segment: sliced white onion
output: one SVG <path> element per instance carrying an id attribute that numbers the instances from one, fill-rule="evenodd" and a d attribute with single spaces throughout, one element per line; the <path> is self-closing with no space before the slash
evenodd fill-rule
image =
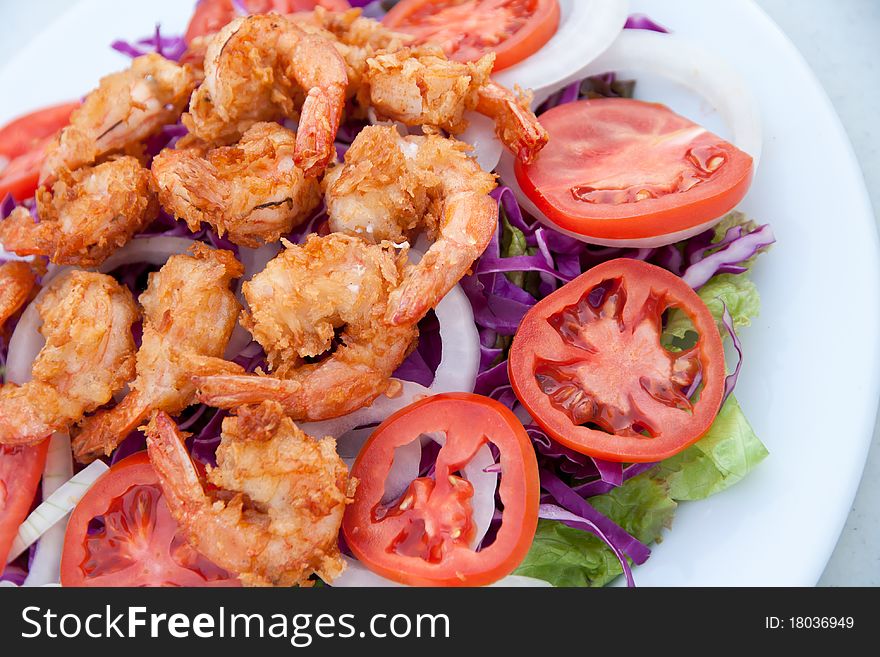
<path id="1" fill-rule="evenodd" d="M 353 429 L 381 422 L 393 413 L 426 396 L 430 396 L 432 392 L 427 388 L 414 382 L 393 380 L 400 384 L 401 388 L 398 394 L 392 397 L 381 395 L 370 405 L 347 415 L 322 421 L 299 423 L 299 427 L 307 434 L 315 437 L 332 436 L 338 440 L 345 434 Z"/>
<path id="2" fill-rule="evenodd" d="M 496 135 L 494 121 L 475 112 L 467 112 L 465 117 L 468 122 L 468 126 L 464 132 L 456 135 L 457 139 L 472 146 L 472 154 L 483 170 L 490 172 L 494 170 L 505 147 Z"/>
<path id="3" fill-rule="evenodd" d="M 193 244 L 193 240 L 188 238 L 171 236 L 154 236 L 134 239 L 108 257 L 99 268 L 99 272 L 106 273 L 126 264 L 137 263 L 147 263 L 157 266 L 163 266 L 171 255 L 183 254 L 187 252 Z"/>
<path id="4" fill-rule="evenodd" d="M 659 77 L 688 88 L 706 100 L 718 113 L 730 132 L 732 143 L 752 156 L 757 170 L 762 148 L 760 110 L 747 85 L 738 73 L 724 61 L 710 53 L 676 36 L 643 30 L 624 30 L 610 48 L 581 72 L 583 76 L 612 72 L 619 73 L 625 78 L 644 79 L 644 75 Z M 561 228 L 542 213 L 521 189 L 514 172 L 514 157 L 505 151 L 501 157 L 497 170 L 504 184 L 512 188 L 519 203 L 527 212 L 555 230 L 585 242 L 604 246 L 642 248 L 652 248 L 676 242 L 694 236 L 716 224 L 721 217 L 713 218 L 689 229 L 648 238 L 617 240 L 587 237 Z"/>
<path id="5" fill-rule="evenodd" d="M 11 546 L 7 563 L 17 557 L 43 534 L 70 513 L 79 501 L 101 474 L 110 468 L 101 461 L 96 460 L 62 485 L 33 511 L 19 528 L 18 533 Z"/>
<path id="6" fill-rule="evenodd" d="M 247 307 L 242 291 L 242 284 L 264 269 L 267 263 L 275 257 L 281 249 L 280 243 L 265 244 L 257 248 L 239 247 L 238 258 L 244 268 L 244 273 L 235 286 L 236 297 L 243 308 Z M 252 335 L 240 324 L 236 323 L 225 352 L 225 358 L 231 359 L 238 355 L 245 347 L 253 341 Z"/>
<path id="7" fill-rule="evenodd" d="M 443 297 L 434 310 L 438 320 L 441 340 L 441 360 L 435 372 L 435 376 L 430 388 L 433 394 L 445 392 L 473 392 L 479 370 L 480 356 L 479 334 L 474 320 L 472 307 L 466 295 L 458 284 Z M 415 246 L 410 248 L 409 255 L 411 262 L 418 263 L 428 247 L 427 239 L 421 234 Z"/>
<path id="8" fill-rule="evenodd" d="M 361 587 L 400 587 L 404 585 L 384 577 L 370 570 L 359 561 L 343 554 L 343 559 L 346 564 L 345 570 L 330 585 L 334 587 L 346 588 Z M 536 578 L 514 575 L 510 575 L 487 586 L 490 587 L 553 587 L 550 583 Z"/>
<path id="9" fill-rule="evenodd" d="M 513 88 L 515 84 L 534 92 L 536 106 L 554 92 L 582 77 L 584 68 L 611 45 L 620 33 L 627 19 L 628 7 L 626 0 L 559 0 L 561 12 L 559 28 L 552 38 L 537 52 L 520 62 L 495 74 L 494 78 L 502 85 Z"/>
<path id="10" fill-rule="evenodd" d="M 34 557 L 30 565 L 28 574 L 24 582 L 24 586 L 38 586 L 60 583 L 60 566 L 66 529 L 66 518 L 52 526 L 43 534 L 36 546 Z M 73 462 L 69 432 L 57 432 L 51 437 L 42 479 L 42 494 L 44 501 L 48 499 L 73 477 Z"/>

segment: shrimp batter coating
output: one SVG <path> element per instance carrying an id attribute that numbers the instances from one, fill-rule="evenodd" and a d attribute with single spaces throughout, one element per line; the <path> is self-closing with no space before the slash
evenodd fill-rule
<path id="1" fill-rule="evenodd" d="M 195 377 L 202 403 L 227 408 L 269 400 L 278 401 L 293 419 L 318 420 L 343 415 L 364 406 L 388 389 L 390 376 L 409 353 L 417 337 L 416 323 L 394 326 L 384 320 L 390 294 L 400 283 L 406 263 L 406 249 L 399 252 L 389 242 L 374 246 L 354 237 L 333 233 L 325 237 L 311 236 L 303 247 L 286 243 L 286 249 L 242 287 L 251 312 L 243 314 L 242 323 L 265 349 L 273 375 Z"/>
<path id="2" fill-rule="evenodd" d="M 228 144 L 237 141 L 245 131 L 255 123 L 296 117 L 299 108 L 299 123 L 294 159 L 297 166 L 311 176 L 319 174 L 335 156 L 334 141 L 345 100 L 347 80 L 345 63 L 330 41 L 317 34 L 307 34 L 291 21 L 277 14 L 242 17 L 231 22 L 212 38 L 205 55 L 205 80 L 192 96 L 189 113 L 184 116 L 184 123 L 194 136 L 206 142 Z"/>
<path id="3" fill-rule="evenodd" d="M 530 95 L 521 92 L 517 95 L 490 80 L 495 55 L 491 52 L 475 62 L 462 63 L 448 59 L 439 46 L 423 45 L 382 53 L 368 60 L 358 98 L 362 105 L 374 108 L 379 117 L 399 121 L 409 126 L 428 126 L 441 129 L 453 135 L 461 133 L 468 125 L 463 112 L 474 110 L 494 120 L 498 137 L 516 156 L 528 163 L 544 147 L 549 137 L 530 108 Z"/>
<path id="4" fill-rule="evenodd" d="M 294 163 L 295 133 L 275 123 L 257 123 L 247 130 L 236 145 L 211 149 L 204 145 L 181 149 L 165 149 L 153 160 L 152 175 L 159 192 L 159 199 L 166 211 L 185 220 L 192 231 L 198 231 L 202 222 L 212 225 L 221 236 L 227 233 L 230 240 L 239 245 L 256 248 L 264 243 L 274 242 L 300 224 L 321 201 L 320 186 L 315 178 L 308 178 Z"/>
<path id="5" fill-rule="evenodd" d="M 44 187 L 37 189 L 36 200 L 39 222 L 23 207 L 16 208 L 8 218 L 0 223 L 0 240 L 5 248 L 21 255 L 45 255 L 55 264 L 71 264 L 87 267 L 97 266 L 156 218 L 160 206 L 151 188 L 150 173 L 134 157 L 124 156 L 105 163 L 72 171 L 62 168 L 51 191 Z"/>
<path id="6" fill-rule="evenodd" d="M 324 181 L 330 228 L 372 241 L 387 240 L 398 242 L 411 238 L 417 227 L 426 229 L 430 238 L 435 240 L 418 265 L 408 268 L 403 283 L 390 294 L 388 322 L 394 325 L 416 323 L 457 283 L 486 248 L 497 227 L 498 213 L 497 204 L 488 194 L 496 187 L 494 176 L 483 171 L 467 153 L 467 144 L 435 135 L 401 137 L 393 126 L 369 126 L 360 132 L 345 157 L 345 163 L 329 171 Z"/>
<path id="7" fill-rule="evenodd" d="M 165 125 L 175 123 L 183 111 L 197 81 L 191 67 L 178 65 L 154 53 L 135 58 L 129 69 L 109 75 L 101 79 L 99 86 L 86 97 L 82 105 L 73 112 L 70 123 L 50 146 L 41 171 L 40 185 L 52 185 L 61 169 L 74 170 L 93 163 L 111 153 L 122 151 L 156 133 Z"/>
<path id="8" fill-rule="evenodd" d="M 303 433 L 282 411 L 278 403 L 266 402 L 257 407 L 243 407 L 223 421 L 221 442 L 217 452 L 217 468 L 207 468 L 207 481 L 220 490 L 206 492 L 185 446 L 184 435 L 166 413 L 156 413 L 147 428 L 149 456 L 158 475 L 168 507 L 192 547 L 210 560 L 237 575 L 246 586 L 288 586 L 306 584 L 312 572 L 329 583 L 345 568 L 336 542 L 346 504 L 351 502 L 356 483 L 337 454 L 332 436 L 316 440 Z"/>
<path id="9" fill-rule="evenodd" d="M 156 408 L 175 415 L 194 402 L 195 388 L 191 381 L 192 374 L 238 373 L 244 371 L 236 364 L 223 360 L 222 356 L 235 325 L 240 306 L 230 290 L 230 281 L 242 275 L 243 269 L 231 252 L 214 249 L 195 241 L 189 255 L 173 255 L 158 272 L 150 274 L 147 289 L 139 299 L 144 311 L 143 343 L 137 353 L 136 376 L 126 397 L 113 408 L 100 411 L 84 420 L 73 442 L 74 452 L 78 460 L 85 462 L 109 453 Z"/>
<path id="10" fill-rule="evenodd" d="M 35 302 L 42 321 L 40 332 L 47 341 L 32 365 L 32 380 L 22 385 L 7 383 L 0 390 L 0 444 L 12 445 L 35 444 L 56 431 L 65 430 L 87 413 L 108 402 L 135 374 L 135 347 L 131 326 L 138 318 L 138 311 L 129 291 L 107 275 L 77 270 L 71 270 L 58 276 L 41 294 Z"/>
<path id="11" fill-rule="evenodd" d="M 27 262 L 15 261 L 10 261 L 0 265 L 0 330 L 1 332 L 6 322 L 18 312 L 29 298 L 36 285 L 36 274 L 31 266 Z"/>

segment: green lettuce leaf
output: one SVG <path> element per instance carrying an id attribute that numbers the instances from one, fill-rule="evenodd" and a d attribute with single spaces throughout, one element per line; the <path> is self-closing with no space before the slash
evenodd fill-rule
<path id="1" fill-rule="evenodd" d="M 760 312 L 760 297 L 756 286 L 746 274 L 722 274 L 712 277 L 697 293 L 710 310 L 722 335 L 727 335 L 722 322 L 723 306 L 727 306 L 733 320 L 735 328 L 747 327 Z M 661 341 L 666 345 L 673 345 L 679 348 L 686 348 L 692 345 L 696 337 L 692 323 L 685 313 L 677 308 L 669 312 L 667 323 Z"/>
<path id="2" fill-rule="evenodd" d="M 678 501 L 702 499 L 726 489 L 743 479 L 768 455 L 768 451 L 755 434 L 734 396 L 730 395 L 707 433 L 698 443 L 663 462 L 650 474 L 666 482 L 670 498 Z"/>
<path id="3" fill-rule="evenodd" d="M 530 551 L 515 573 L 545 580 L 556 586 L 603 586 L 622 573 L 622 568 L 611 550 L 598 538 L 587 532 L 571 528 L 557 521 L 541 519 Z M 676 504 L 667 493 L 665 483 L 646 474 L 635 477 L 607 494 L 591 498 L 590 502 L 596 509 L 610 518 L 642 542 L 649 543 L 660 540 L 662 529 L 670 527 Z"/>

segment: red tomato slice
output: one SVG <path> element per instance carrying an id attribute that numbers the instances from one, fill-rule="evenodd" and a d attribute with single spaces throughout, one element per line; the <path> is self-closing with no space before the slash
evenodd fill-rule
<path id="1" fill-rule="evenodd" d="M 352 476 L 359 480 L 353 503 L 347 508 L 342 525 L 348 547 L 368 568 L 390 579 L 415 586 L 477 586 L 491 583 L 510 573 L 524 558 L 535 534 L 539 499 L 539 479 L 535 454 L 530 440 L 518 419 L 509 409 L 492 399 L 468 393 L 452 393 L 433 396 L 415 403 L 390 416 L 372 434 L 352 467 Z M 503 505 L 502 523 L 494 542 L 478 552 L 469 547 L 474 534 L 470 501 L 474 488 L 457 474 L 488 441 L 500 450 L 501 475 L 499 492 Z M 395 448 L 413 442 L 421 433 L 446 432 L 447 440 L 437 457 L 434 476 L 415 479 L 401 498 L 389 507 L 381 505 L 387 476 L 393 462 Z"/>
<path id="2" fill-rule="evenodd" d="M 551 137 L 549 143 L 530 164 L 519 161 L 515 164 L 516 177 L 525 194 L 552 221 L 564 229 L 587 237 L 605 240 L 640 239 L 673 234 L 703 225 L 732 209 L 746 194 L 752 178 L 752 158 L 733 145 L 662 105 L 622 98 L 600 98 L 573 102 L 553 108 L 540 116 L 540 121 Z"/>
<path id="3" fill-rule="evenodd" d="M 650 462 L 668 458 L 697 441 L 708 430 L 720 407 L 724 389 L 725 367 L 721 337 L 711 313 L 696 293 L 682 279 L 663 269 L 634 259 L 616 259 L 596 266 L 537 303 L 523 318 L 510 348 L 509 373 L 514 392 L 538 423 L 557 441 L 581 453 L 619 462 Z M 660 343 L 663 313 L 674 307 L 685 312 L 699 337 L 692 348 L 674 353 Z M 687 393 L 699 375 L 702 382 L 698 400 Z"/>
<path id="4" fill-rule="evenodd" d="M 383 18 L 383 23 L 395 30 L 414 35 L 417 43 L 431 42 L 441 45 L 449 57 L 461 61 L 474 61 L 492 50 L 496 53 L 494 71 L 510 67 L 536 52 L 553 37 L 559 25 L 560 11 L 558 0 L 402 0 Z"/>
<path id="5" fill-rule="evenodd" d="M 165 503 L 159 480 L 145 451 L 121 460 L 100 477 L 75 508 L 68 522 L 61 565 L 61 581 L 64 586 L 239 586 L 239 582 L 234 576 L 206 559 L 191 548 L 181 534 Z"/>
<path id="6" fill-rule="evenodd" d="M 199 0 L 184 37 L 187 44 L 191 43 L 193 38 L 217 32 L 238 15 L 232 0 Z M 243 0 L 244 7 L 251 13 L 267 13 L 273 11 L 284 14 L 311 10 L 318 6 L 335 11 L 343 11 L 351 7 L 346 0 Z"/>
<path id="7" fill-rule="evenodd" d="M 44 158 L 45 149 L 58 131 L 68 124 L 71 112 L 78 106 L 78 101 L 45 108 L 15 119 L 0 129 L 0 159 L 9 160 L 6 164 L 0 163 L 0 199 L 10 192 L 16 200 L 20 201 L 33 195 L 38 183 L 39 171 Z"/>
<path id="8" fill-rule="evenodd" d="M 31 151 L 48 137 L 52 137 L 62 128 L 68 124 L 72 112 L 80 103 L 70 102 L 41 109 L 18 118 L 0 128 L 0 154 L 10 160 Z"/>
<path id="9" fill-rule="evenodd" d="M 15 447 L 0 445 L 0 573 L 5 564 L 12 543 L 20 526 L 30 511 L 45 464 L 49 440 L 45 440 L 41 443 L 31 446 Z"/>

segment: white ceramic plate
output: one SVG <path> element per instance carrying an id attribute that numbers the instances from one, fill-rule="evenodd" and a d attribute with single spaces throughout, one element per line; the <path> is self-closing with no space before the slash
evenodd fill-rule
<path id="1" fill-rule="evenodd" d="M 731 63 L 747 81 L 760 104 L 765 142 L 760 171 L 741 208 L 760 220 L 772 223 L 779 244 L 756 265 L 755 278 L 763 297 L 762 315 L 743 335 L 747 360 L 736 392 L 754 427 L 772 454 L 745 482 L 709 500 L 681 505 L 674 526 L 646 564 L 635 571 L 638 584 L 646 585 L 813 585 L 818 580 L 845 520 L 860 477 L 873 427 L 880 385 L 880 249 L 862 178 L 850 145 L 826 95 L 790 42 L 760 10 L 745 0 L 710 3 L 689 0 L 633 1 L 631 11 L 641 11 Z M 158 20 L 170 33 L 184 28 L 192 4 L 178 0 L 120 3 L 103 0 L 83 0 L 61 14 L 0 70 L 0 123 L 29 109 L 79 96 L 94 86 L 100 75 L 124 66 L 127 60 L 107 48 L 112 39 L 145 36 Z M 662 86 L 645 81 L 642 90 L 662 95 Z"/>

